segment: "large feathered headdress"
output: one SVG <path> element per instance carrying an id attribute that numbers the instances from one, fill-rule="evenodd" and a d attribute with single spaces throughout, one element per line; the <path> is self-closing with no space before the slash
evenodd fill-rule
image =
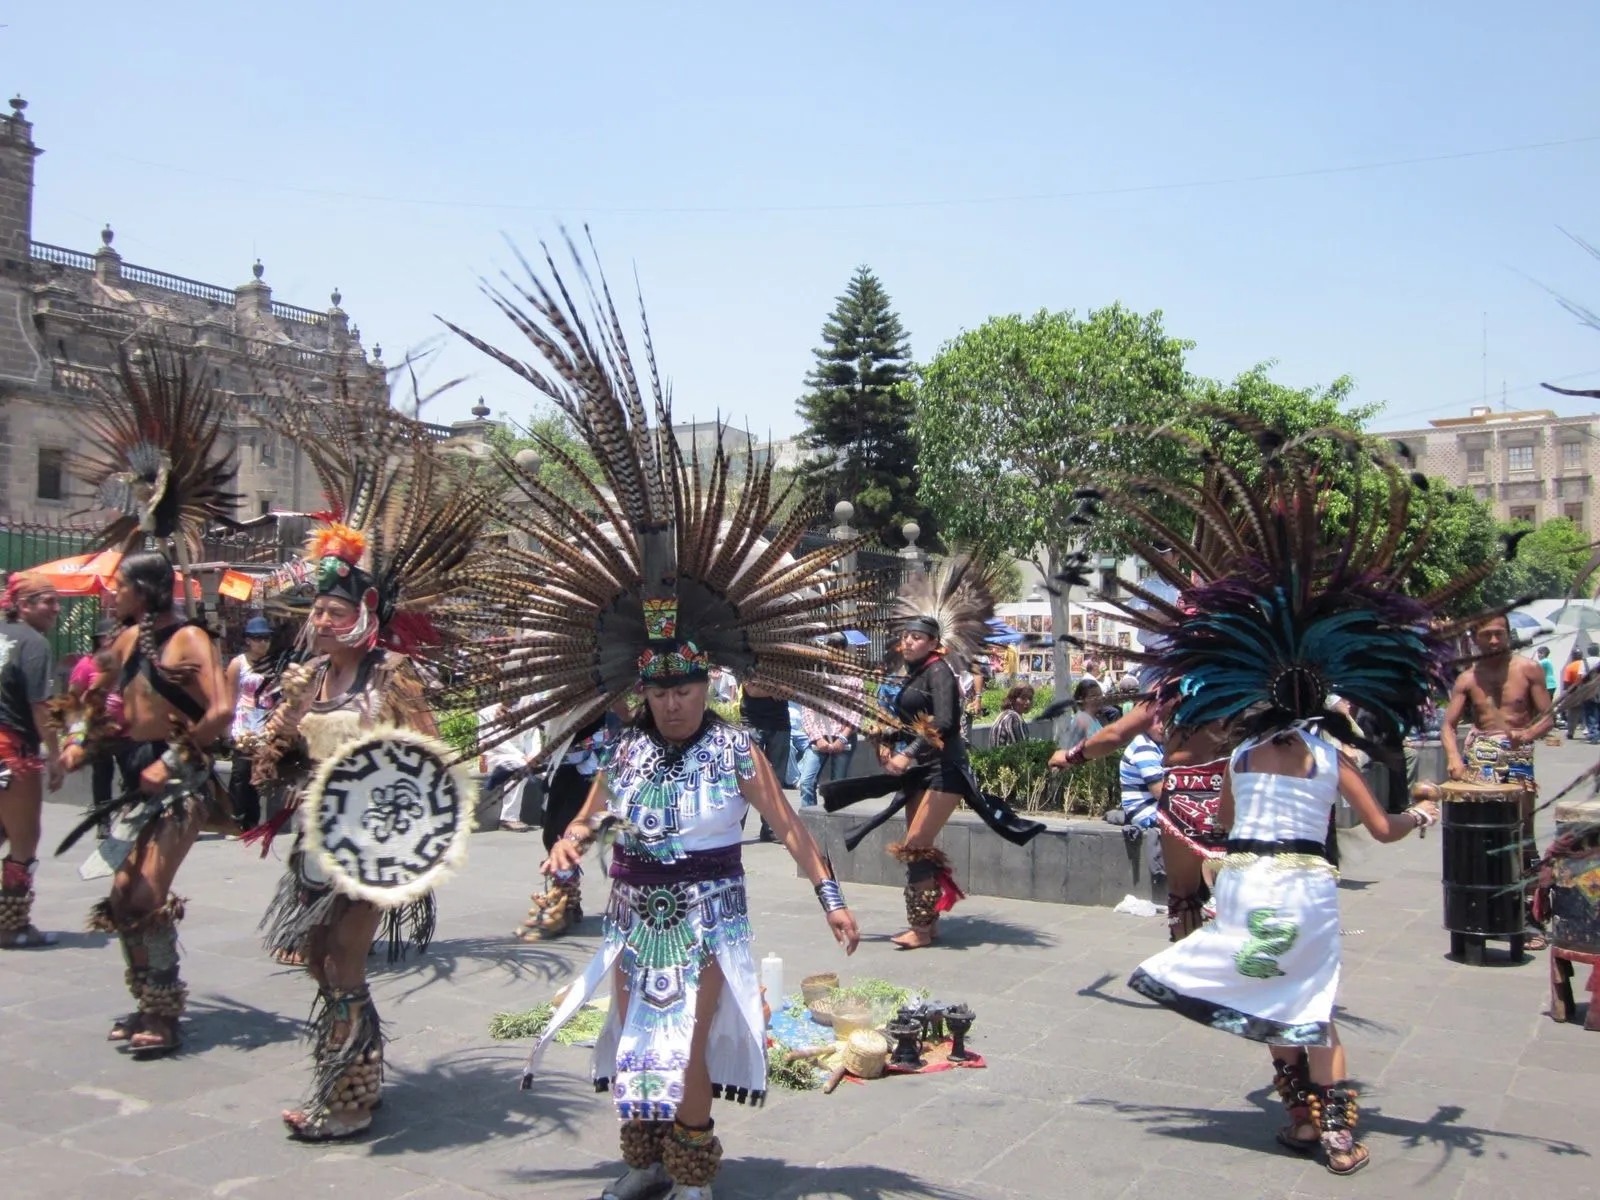
<path id="1" fill-rule="evenodd" d="M 181 563 L 200 558 L 203 537 L 210 525 L 232 525 L 241 497 L 231 490 L 235 474 L 227 448 L 218 445 L 228 408 L 224 396 L 212 387 L 203 357 L 150 340 L 133 349 L 118 345 L 116 374 L 109 382 L 91 374 L 95 406 L 87 422 L 88 447 L 72 463 L 72 471 L 92 487 L 96 509 L 112 513 L 99 546 L 130 553 L 152 539 Z"/>
<path id="2" fill-rule="evenodd" d="M 917 572 L 904 583 L 889 612 L 892 631 L 919 631 L 936 639 L 946 660 L 958 672 L 982 654 L 993 633 L 988 621 L 994 616 L 997 565 L 985 555 L 958 553 L 939 561 L 926 572 Z"/>
<path id="3" fill-rule="evenodd" d="M 485 603 L 499 613 L 503 636 L 482 652 L 478 675 L 488 696 L 540 695 L 479 733 L 489 743 L 515 729 L 557 718 L 577 726 L 599 714 L 639 683 L 699 678 L 713 663 L 821 711 L 859 718 L 868 703 L 848 679 L 864 675 L 863 667 L 822 640 L 859 622 L 861 607 L 879 603 L 879 584 L 845 575 L 841 566 L 864 538 L 801 549 L 812 511 L 774 492 L 771 462 L 747 446 L 742 457 L 729 454 L 719 428 L 707 459 L 694 444 L 687 458 L 673 435 L 670 402 L 661 383 L 643 313 L 644 389 L 603 276 L 591 277 L 569 240 L 588 303 L 585 317 L 546 250 L 547 281 L 524 262 L 528 280 L 487 293 L 534 347 L 535 361 L 524 361 L 450 324 L 451 329 L 529 382 L 565 414 L 599 466 L 594 478 L 556 442 L 536 436 L 549 475 L 498 458 L 512 495 L 496 514 L 513 535 L 511 546 L 486 551 L 473 569 Z"/>
<path id="4" fill-rule="evenodd" d="M 342 639 L 352 645 L 382 644 L 408 654 L 437 643 L 452 629 L 465 641 L 472 623 L 471 586 L 463 567 L 488 518 L 492 498 L 469 467 L 447 459 L 424 426 L 393 408 L 385 381 L 355 381 L 341 375 L 330 399 L 311 397 L 284 378 L 262 400 L 255 416 L 300 447 L 317 474 L 328 509 L 315 515 L 303 558 L 278 571 L 268 588 L 283 589 L 312 585 L 317 595 L 336 596 L 357 606 L 357 623 Z"/>
<path id="5" fill-rule="evenodd" d="M 1407 539 L 1411 505 L 1425 478 L 1409 475 L 1392 456 L 1344 430 L 1320 429 L 1291 441 L 1248 416 L 1207 408 L 1198 415 L 1213 423 L 1212 436 L 1200 437 L 1167 428 L 1143 433 L 1171 441 L 1185 452 L 1191 469 L 1158 478 L 1121 478 L 1080 492 L 1087 518 L 1104 505 L 1133 524 L 1132 546 L 1169 587 L 1128 584 L 1123 595 L 1103 597 L 1144 634 L 1145 650 L 1118 652 L 1147 664 L 1146 680 L 1171 708 L 1170 723 L 1242 722 L 1248 735 L 1325 717 L 1329 695 L 1336 694 L 1367 714 L 1388 739 L 1417 726 L 1429 701 L 1448 692 L 1459 638 L 1479 617 L 1455 622 L 1440 615 L 1446 605 L 1484 580 L 1496 563 L 1487 561 L 1429 595 L 1411 596 L 1406 584 L 1428 535 Z M 1230 464 L 1221 448 L 1241 433 L 1255 449 L 1248 466 Z M 1344 512 L 1330 512 L 1336 481 Z M 1083 582 L 1080 572 L 1069 571 L 1064 582 Z"/>

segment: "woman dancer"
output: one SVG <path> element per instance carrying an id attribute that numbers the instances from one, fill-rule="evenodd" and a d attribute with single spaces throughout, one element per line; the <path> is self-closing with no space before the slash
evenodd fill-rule
<path id="1" fill-rule="evenodd" d="M 310 537 L 305 562 L 285 572 L 288 585 L 309 578 L 316 594 L 300 642 L 312 657 L 283 671 L 280 698 L 257 744 L 256 780 L 289 786 L 289 798 L 276 824 L 297 813 L 298 833 L 283 881 L 262 923 L 268 948 L 288 962 L 303 962 L 319 990 L 308 1033 L 313 1043 L 312 1088 L 303 1106 L 281 1113 L 290 1137 L 307 1143 L 343 1140 L 365 1132 L 380 1101 L 385 1033 L 366 978 L 372 944 L 386 920 L 391 960 L 426 946 L 434 930 L 434 903 L 427 879 L 401 878 L 410 860 L 394 851 L 379 889 L 365 873 L 352 877 L 344 847 L 324 842 L 326 790 L 335 765 L 391 733 L 405 745 L 419 746 L 404 734 L 436 735 L 424 680 L 409 654 L 422 648 L 410 635 L 427 614 L 466 585 L 456 572 L 481 527 L 484 499 L 438 462 L 424 432 L 389 409 L 385 392 L 359 398 L 345 395 L 339 404 L 285 399 L 285 413 L 269 417 L 311 452 L 329 497 L 349 524 L 329 521 Z M 393 819 L 400 789 L 360 784 L 358 771 L 343 800 L 377 841 L 427 819 L 427 804 Z M 419 743 L 423 757 L 449 757 L 449 748 Z M 262 827 L 268 845 L 274 827 Z"/>
<path id="2" fill-rule="evenodd" d="M 964 897 L 953 876 L 948 857 L 934 843 L 954 810 L 966 801 L 1001 837 L 1022 846 L 1045 827 L 1041 823 L 1022 820 L 997 798 L 984 794 L 973 777 L 960 727 L 961 699 L 957 673 L 962 663 L 973 660 L 988 639 L 988 618 L 993 614 L 991 567 L 962 555 L 941 562 L 929 578 L 918 577 L 899 597 L 896 612 L 902 623 L 898 648 L 906 674 L 887 680 L 888 708 L 905 734 L 892 733 L 880 739 L 878 754 L 886 775 L 875 779 L 835 781 L 822 789 L 828 811 L 893 791 L 896 798 L 887 808 L 851 832 L 845 843 L 850 849 L 902 808 L 906 811 L 907 833 L 903 841 L 890 844 L 887 851 L 906 867 L 907 883 L 904 892 L 908 928 L 891 940 L 902 949 L 926 948 L 936 941 L 939 917 Z"/>
<path id="3" fill-rule="evenodd" d="M 1344 794 L 1376 839 L 1393 842 L 1434 821 L 1437 809 L 1426 803 L 1394 818 L 1385 814 L 1333 741 L 1370 745 L 1346 718 L 1327 707 L 1335 693 L 1367 713 L 1385 741 L 1395 744 L 1420 723 L 1431 694 L 1443 694 L 1459 625 L 1436 620 L 1436 608 L 1483 577 L 1494 563 L 1420 600 L 1405 592 L 1415 544 L 1401 557 L 1412 485 L 1394 464 L 1351 438 L 1289 442 L 1238 418 L 1223 420 L 1256 435 L 1261 452 L 1251 487 L 1236 492 L 1240 520 L 1227 519 L 1235 554 L 1224 569 L 1204 571 L 1182 591 L 1178 604 L 1132 614 L 1153 637 L 1147 677 L 1176 731 L 1219 724 L 1239 733 L 1222 781 L 1217 824 L 1229 831 L 1215 890 L 1216 920 L 1140 965 L 1129 986 L 1187 1017 L 1270 1046 L 1280 1093 L 1292 1117 L 1278 1141 L 1301 1154 L 1321 1151 L 1328 1170 L 1345 1175 L 1365 1165 L 1369 1152 L 1355 1140 L 1356 1099 L 1332 1017 L 1340 969 L 1338 897 L 1330 818 L 1336 798 Z M 1374 458 L 1386 476 L 1347 494 L 1352 510 L 1337 530 L 1328 529 L 1320 484 L 1341 466 L 1367 471 Z M 1205 499 L 1193 510 L 1202 526 L 1220 518 Z"/>
<path id="4" fill-rule="evenodd" d="M 581 505 L 506 459 L 500 463 L 511 485 L 535 502 L 506 507 L 504 518 L 529 550 L 483 552 L 484 580 L 513 634 L 505 645 L 476 644 L 472 673 L 488 700 L 534 692 L 540 699 L 479 730 L 486 742 L 556 717 L 581 729 L 643 683 L 647 694 L 640 718 L 609 751 L 581 813 L 555 845 L 546 869 L 570 872 L 601 824 L 619 829 L 604 943 L 579 984 L 571 988 L 530 1062 L 528 1080 L 548 1040 L 609 975 L 615 990 L 609 1026 L 597 1046 L 595 1076 L 609 1088 L 621 1119 L 626 1174 L 603 1194 L 615 1200 L 653 1200 L 670 1187 L 673 1200 L 707 1200 L 721 1155 L 709 1112 L 713 1097 L 758 1102 L 765 1093 L 764 1024 L 740 860 L 740 823 L 749 805 L 766 819 L 813 883 L 831 933 L 849 951 L 859 936 L 830 870 L 783 800 L 777 781 L 748 735 L 706 714 L 710 668 L 721 665 L 767 692 L 855 722 L 875 711 L 856 687 L 863 669 L 823 639 L 850 626 L 854 604 L 874 596 L 873 586 L 838 574 L 856 542 L 834 543 L 795 557 L 807 514 L 779 517 L 769 463 L 746 456 L 741 495 L 731 499 L 729 456 L 719 444 L 707 462 L 677 452 L 667 400 L 656 388 L 653 428 L 637 380 L 658 380 L 653 360 L 636 373 L 602 278 L 587 270 L 595 320 L 587 324 L 562 280 L 535 277 L 498 302 L 547 362 L 539 370 L 470 338 L 558 403 L 588 444 L 606 484 L 598 487 L 559 446 L 546 445 Z"/>
<path id="5" fill-rule="evenodd" d="M 624 827 L 613 851 L 612 892 L 605 919 L 603 945 L 546 1030 L 528 1065 L 531 1073 L 549 1040 L 610 974 L 616 1003 L 595 1051 L 595 1086 L 612 1094 L 623 1126 L 623 1151 L 629 1170 L 605 1195 L 626 1200 L 679 1184 L 674 1196 L 708 1196 L 722 1148 L 712 1133 L 711 1105 L 714 1097 L 761 1103 L 765 1088 L 765 1027 L 759 978 L 750 951 L 751 934 L 741 860 L 742 821 L 749 806 L 763 816 L 816 889 L 830 932 L 852 954 L 860 937 L 856 924 L 814 843 L 792 812 L 765 757 L 752 751 L 750 737 L 707 711 L 707 661 L 694 645 L 684 642 L 674 652 L 650 655 L 639 673 L 646 704 L 609 754 L 586 803 L 555 844 L 544 869 L 556 875 L 576 869 L 608 816 Z"/>

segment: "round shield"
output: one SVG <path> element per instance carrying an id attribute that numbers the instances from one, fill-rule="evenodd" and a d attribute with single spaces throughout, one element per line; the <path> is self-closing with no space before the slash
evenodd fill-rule
<path id="1" fill-rule="evenodd" d="M 342 893 L 388 908 L 406 904 L 429 892 L 463 860 L 474 811 L 473 788 L 449 746 L 431 737 L 402 728 L 374 728 L 345 743 L 322 763 L 307 792 L 304 826 L 309 850 Z"/>

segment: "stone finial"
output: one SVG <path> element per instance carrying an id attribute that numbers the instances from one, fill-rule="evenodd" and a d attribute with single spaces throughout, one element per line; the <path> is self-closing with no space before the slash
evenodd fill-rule
<path id="1" fill-rule="evenodd" d="M 485 420 L 491 416 L 491 410 L 484 401 L 483 397 L 480 396 L 477 403 L 472 407 L 471 412 L 473 417 L 481 421 Z"/>
<path id="2" fill-rule="evenodd" d="M 836 526 L 843 528 L 849 526 L 853 518 L 855 511 L 854 505 L 847 500 L 841 500 L 834 506 L 833 513 Z"/>
<path id="3" fill-rule="evenodd" d="M 914 521 L 908 521 L 901 527 L 901 532 L 907 543 L 907 549 L 914 551 L 918 549 L 916 545 L 922 531 L 920 525 Z"/>
<path id="4" fill-rule="evenodd" d="M 542 460 L 537 450 L 531 447 L 527 447 L 516 452 L 513 459 L 516 465 L 531 474 L 537 475 L 542 465 Z"/>
<path id="5" fill-rule="evenodd" d="M 261 260 L 257 258 L 251 267 L 253 277 L 258 281 L 262 280 L 264 273 L 264 266 Z"/>
<path id="6" fill-rule="evenodd" d="M 113 245 L 115 233 L 107 221 L 100 234 L 101 240 L 104 247 L 109 248 Z"/>
<path id="7" fill-rule="evenodd" d="M 24 115 L 29 103 L 19 94 L 15 94 L 9 102 L 12 111 L 12 119 L 21 121 L 25 119 Z"/>
<path id="8" fill-rule="evenodd" d="M 375 344 L 372 354 L 372 362 L 376 364 L 382 362 L 382 349 L 381 344 Z"/>
<path id="9" fill-rule="evenodd" d="M 340 291 L 336 285 L 330 296 L 331 304 L 334 309 L 340 308 L 342 300 L 342 296 Z"/>

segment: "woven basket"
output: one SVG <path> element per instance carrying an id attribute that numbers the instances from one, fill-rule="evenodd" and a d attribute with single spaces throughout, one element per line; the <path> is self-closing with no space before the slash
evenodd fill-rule
<path id="1" fill-rule="evenodd" d="M 809 1005 L 837 990 L 840 982 L 837 974 L 832 972 L 808 976 L 802 980 L 802 994 L 804 1002 Z"/>
<path id="2" fill-rule="evenodd" d="M 863 1079 L 876 1079 L 884 1074 L 889 1051 L 889 1043 L 884 1035 L 874 1030 L 858 1030 L 849 1036 L 842 1054 L 842 1065 L 852 1074 Z"/>

